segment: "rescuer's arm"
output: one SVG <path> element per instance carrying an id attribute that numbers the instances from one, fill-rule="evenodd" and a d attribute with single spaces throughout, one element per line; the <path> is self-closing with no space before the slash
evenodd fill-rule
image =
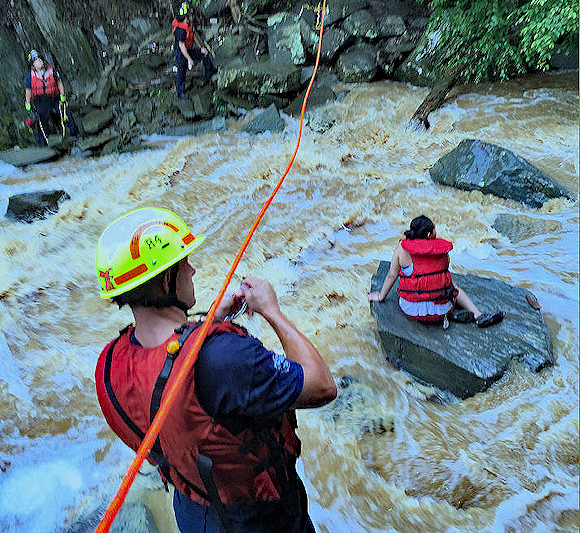
<path id="1" fill-rule="evenodd" d="M 286 357 L 302 366 L 304 377 L 303 389 L 293 407 L 298 408 L 317 407 L 327 404 L 335 398 L 337 393 L 336 386 L 328 367 L 314 346 L 285 316 L 280 310 L 275 292 L 269 282 L 256 278 L 245 278 L 241 290 L 248 305 L 248 311 L 250 315 L 256 312 L 262 315 L 274 329 L 284 349 Z"/>
<path id="2" fill-rule="evenodd" d="M 179 47 L 182 53 L 186 59 L 190 68 L 193 66 L 194 62 L 188 52 L 184 41 L 179 41 Z"/>

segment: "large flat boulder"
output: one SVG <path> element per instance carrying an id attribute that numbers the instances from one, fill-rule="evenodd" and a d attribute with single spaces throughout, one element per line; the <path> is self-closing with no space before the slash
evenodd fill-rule
<path id="1" fill-rule="evenodd" d="M 443 329 L 442 325 L 425 325 L 409 318 L 398 307 L 397 282 L 383 302 L 371 302 L 371 312 L 377 323 L 383 351 L 388 361 L 398 368 L 405 370 L 420 381 L 450 392 L 461 398 L 466 398 L 485 390 L 502 376 L 513 359 L 520 359 L 528 369 L 537 372 L 554 362 L 552 344 L 541 311 L 533 309 L 527 300 L 527 296 L 533 297 L 532 292 L 509 285 L 497 280 L 468 275 L 453 274 L 453 279 L 472 299 L 483 312 L 501 310 L 506 311 L 506 317 L 500 324 L 481 329 L 474 324 L 450 323 L 449 329 Z M 391 262 L 381 261 L 376 275 L 372 276 L 371 291 L 380 290 Z"/>
<path id="2" fill-rule="evenodd" d="M 530 207 L 539 208 L 549 199 L 561 197 L 571 199 L 571 194 L 548 175 L 518 155 L 500 146 L 474 139 L 465 139 L 456 148 L 439 159 L 429 170 L 431 178 L 436 182 L 464 190 L 478 190 L 484 193 L 520 202 Z"/>
<path id="3" fill-rule="evenodd" d="M 49 147 L 30 147 L 17 150 L 8 150 L 0 152 L 0 158 L 5 162 L 14 166 L 20 167 L 38 163 L 50 160 L 56 157 L 60 153 Z"/>
<path id="4" fill-rule="evenodd" d="M 39 218 L 44 218 L 49 214 L 57 213 L 60 202 L 71 198 L 64 190 L 47 190 L 14 195 L 10 197 L 5 217 L 9 219 L 30 223 Z"/>

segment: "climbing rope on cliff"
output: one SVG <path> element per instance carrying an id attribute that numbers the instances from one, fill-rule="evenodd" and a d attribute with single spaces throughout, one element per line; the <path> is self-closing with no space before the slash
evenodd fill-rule
<path id="1" fill-rule="evenodd" d="M 209 328 L 213 322 L 217 308 L 221 301 L 238 265 L 250 242 L 257 227 L 283 183 L 295 159 L 301 140 L 305 110 L 307 102 L 319 64 L 324 23 L 326 0 L 323 0 L 322 4 L 318 46 L 314 70 L 305 94 L 301 110 L 299 128 L 296 146 L 285 171 L 258 214 L 239 250 L 216 298 L 210 308 L 205 320 L 174 381 L 170 388 L 137 451 L 136 455 L 122 481 L 114 497 L 105 511 L 103 517 L 95 529 L 95 533 L 107 533 L 111 526 L 141 466 L 149 454 L 173 403 L 184 381 L 194 364 L 198 353 L 207 335 Z"/>

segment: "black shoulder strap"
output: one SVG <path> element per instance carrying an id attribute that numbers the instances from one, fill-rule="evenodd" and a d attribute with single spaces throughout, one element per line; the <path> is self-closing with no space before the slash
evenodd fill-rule
<path id="1" fill-rule="evenodd" d="M 231 533 L 232 529 L 219 496 L 211 475 L 211 461 L 208 475 L 207 463 L 202 460 L 200 474 L 208 492 L 204 491 L 192 483 L 174 467 L 173 468 L 183 482 L 193 491 L 201 497 L 213 504 L 222 533 Z M 194 330 L 201 324 L 199 322 L 186 327 L 180 328 L 182 332 L 177 341 L 177 350 L 168 350 L 166 360 L 154 386 L 150 410 L 150 421 L 154 420 L 159 408 L 163 392 L 176 359 L 183 344 Z M 145 436 L 143 432 L 125 412 L 113 391 L 111 383 L 111 369 L 113 349 L 127 328 L 112 343 L 106 355 L 104 371 L 104 379 L 106 391 L 113 406 L 127 426 L 134 432 L 141 442 Z M 157 464 L 165 479 L 173 484 L 170 470 L 172 466 L 164 456 L 159 437 L 158 436 L 149 454 L 150 458 Z M 198 461 L 198 470 L 200 465 Z"/>

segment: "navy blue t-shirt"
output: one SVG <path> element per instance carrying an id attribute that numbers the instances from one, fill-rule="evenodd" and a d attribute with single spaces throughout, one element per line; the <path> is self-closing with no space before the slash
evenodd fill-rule
<path id="1" fill-rule="evenodd" d="M 279 417 L 293 406 L 303 388 L 304 377 L 301 365 L 265 348 L 259 340 L 250 336 L 244 337 L 234 333 L 223 333 L 209 337 L 202 346 L 195 364 L 195 392 L 201 406 L 208 414 L 234 434 L 251 427 L 255 420 Z M 229 519 L 235 524 L 236 530 L 245 533 L 283 533 L 284 527 L 290 527 L 293 521 L 284 517 L 285 501 L 275 502 L 257 502 L 253 504 L 226 506 Z M 175 490 L 173 503 L 178 526 L 183 533 L 219 533 L 219 527 L 213 507 L 199 504 Z M 304 504 L 298 512 L 308 522 L 304 532 L 314 532 Z M 131 341 L 139 345 L 132 330 Z M 297 480 L 298 485 L 302 487 L 301 482 Z"/>

